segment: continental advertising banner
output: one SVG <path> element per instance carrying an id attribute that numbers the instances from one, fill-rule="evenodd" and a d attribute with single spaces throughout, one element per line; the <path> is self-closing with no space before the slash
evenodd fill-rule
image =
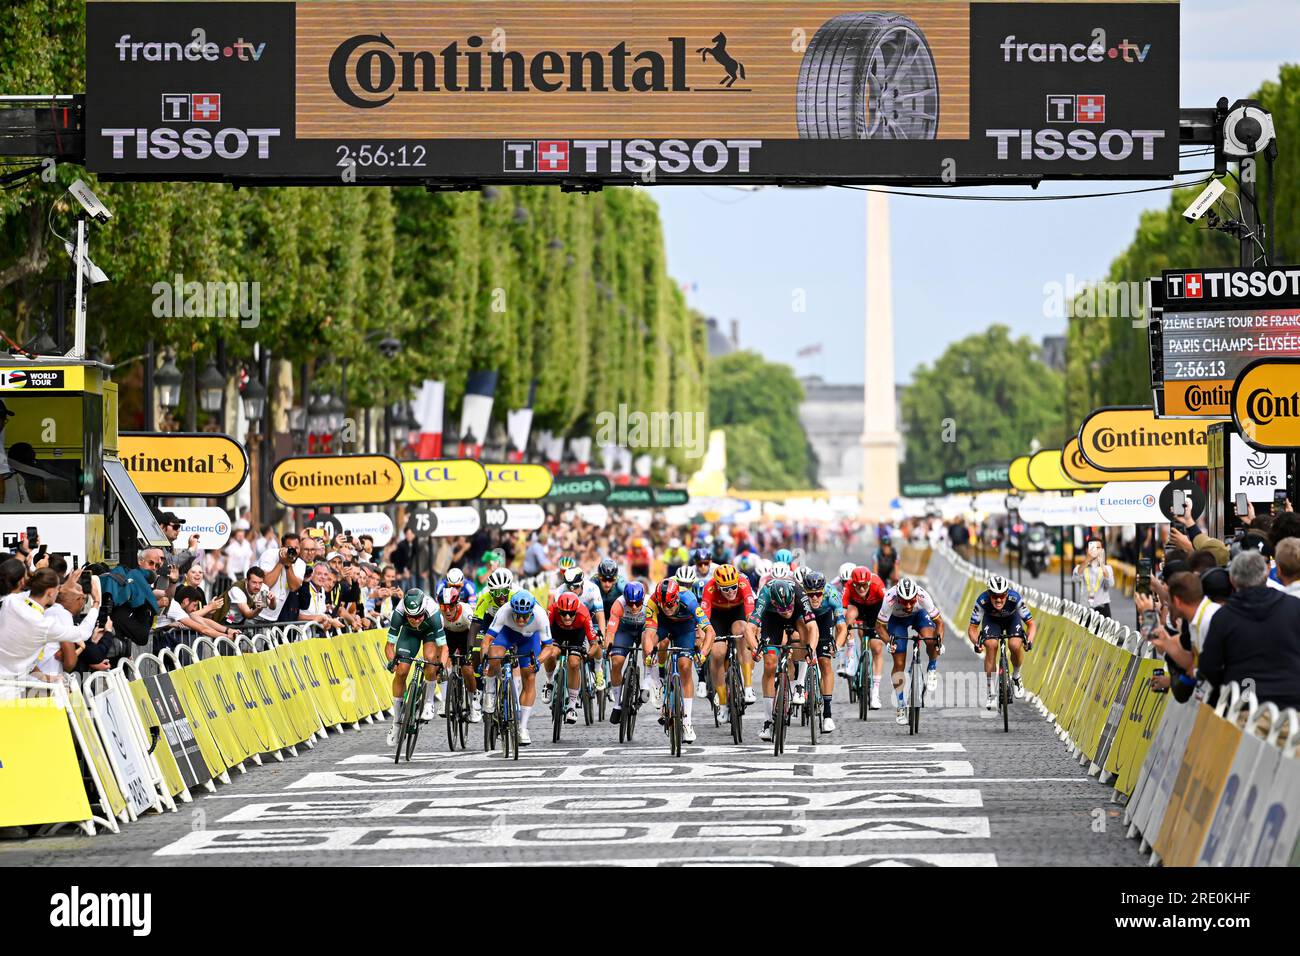
<path id="1" fill-rule="evenodd" d="M 249 467 L 244 447 L 229 436 L 205 433 L 121 433 L 118 456 L 140 493 L 146 495 L 198 497 L 222 497 L 234 493 L 244 482 Z"/>
<path id="2" fill-rule="evenodd" d="M 1078 437 L 1079 447 L 1087 462 L 1102 472 L 1120 472 L 1207 468 L 1209 459 L 1208 442 L 1209 420 L 1179 421 L 1157 419 L 1153 408 L 1146 406 L 1115 406 L 1096 410 L 1083 420 Z"/>
<path id="3" fill-rule="evenodd" d="M 342 2 L 147 3 L 91 1 L 87 15 L 87 166 L 102 176 L 323 182 L 557 183 L 562 182 L 967 182 L 1076 177 L 1167 178 L 1178 171 L 1178 3 L 895 1 L 885 5 L 787 0 L 586 0 Z"/>
<path id="4" fill-rule="evenodd" d="M 300 456 L 283 459 L 276 464 L 271 478 L 272 492 L 282 504 L 293 506 L 371 504 L 387 503 L 397 498 L 404 486 L 403 474 L 398 462 L 387 455 L 339 455 L 335 456 Z"/>

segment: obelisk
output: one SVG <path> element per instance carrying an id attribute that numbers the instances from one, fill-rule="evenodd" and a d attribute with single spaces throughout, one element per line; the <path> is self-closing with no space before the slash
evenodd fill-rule
<path id="1" fill-rule="evenodd" d="M 899 495 L 898 451 L 901 438 L 897 428 L 894 363 L 889 212 L 888 195 L 869 191 L 866 195 L 866 325 L 864 371 L 864 408 L 862 504 L 861 512 L 863 519 L 878 520 L 889 517 L 891 501 Z"/>

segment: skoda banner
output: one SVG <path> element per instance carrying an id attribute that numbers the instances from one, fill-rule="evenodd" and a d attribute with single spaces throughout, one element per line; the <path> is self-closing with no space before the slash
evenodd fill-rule
<path id="1" fill-rule="evenodd" d="M 878 8 L 858 0 L 658 3 L 641 0 L 528 0 L 493 4 L 464 0 L 341 0 L 337 2 L 175 3 L 90 2 L 86 30 L 86 167 L 102 177 L 338 184 L 395 184 L 743 182 L 862 183 L 894 180 L 945 185 L 1069 178 L 1169 178 L 1178 172 L 1179 7 L 1176 2 L 996 2 L 895 0 Z"/>
<path id="2" fill-rule="evenodd" d="M 651 488 L 652 497 L 656 506 L 668 507 L 685 505 L 689 503 L 689 494 L 686 489 L 674 488 Z"/>
<path id="3" fill-rule="evenodd" d="M 1011 488 L 1009 473 L 1010 462 L 995 462 L 975 465 L 966 470 L 971 490 L 982 491 Z"/>
<path id="4" fill-rule="evenodd" d="M 291 506 L 324 505 L 377 504 L 393 501 L 403 488 L 402 472 L 397 461 L 385 455 L 340 455 L 336 456 L 302 456 L 283 459 L 276 464 L 271 480 L 273 494 L 283 504 Z"/>
<path id="5" fill-rule="evenodd" d="M 917 498 L 942 497 L 945 493 L 943 485 L 940 481 L 920 481 L 908 482 L 904 481 L 900 484 L 902 497 Z"/>
<path id="6" fill-rule="evenodd" d="M 554 477 L 551 488 L 545 499 L 545 503 L 570 504 L 594 504 L 604 502 L 610 492 L 611 485 L 607 477 L 597 474 L 587 475 L 566 475 Z"/>
<path id="7" fill-rule="evenodd" d="M 508 463 L 489 463 L 483 465 L 487 479 L 487 486 L 480 497 L 487 499 L 539 500 L 546 497 L 552 486 L 553 477 L 549 469 L 541 465 Z"/>
<path id="8" fill-rule="evenodd" d="M 1137 470 L 1199 469 L 1208 467 L 1207 449 L 1209 420 L 1158 420 L 1151 406 L 1116 406 L 1096 410 L 1085 419 L 1080 427 L 1079 446 L 1087 461 L 1102 472 L 1119 472 Z"/>
<path id="9" fill-rule="evenodd" d="M 488 481 L 485 469 L 479 462 L 468 459 L 435 459 L 416 461 L 402 461 L 401 468 L 405 483 L 397 500 L 402 502 L 470 500 L 477 498 L 485 491 Z"/>
<path id="10" fill-rule="evenodd" d="M 649 508 L 654 506 L 654 498 L 650 487 L 634 486 L 624 486 L 613 489 L 604 503 L 609 507 L 632 508 Z"/>
<path id="11" fill-rule="evenodd" d="M 118 457 L 142 495 L 219 498 L 230 495 L 242 485 L 248 472 L 248 462 L 243 445 L 228 436 L 204 433 L 122 433 L 119 438 Z"/>
<path id="12" fill-rule="evenodd" d="M 949 494 L 966 493 L 970 492 L 972 489 L 970 481 L 966 472 L 958 471 L 943 474 L 942 482 L 945 492 Z"/>
<path id="13" fill-rule="evenodd" d="M 1253 362 L 1243 370 L 1231 389 L 1231 411 L 1233 419 L 1246 442 L 1254 448 L 1265 450 L 1300 450 L 1300 359 L 1274 359 Z"/>

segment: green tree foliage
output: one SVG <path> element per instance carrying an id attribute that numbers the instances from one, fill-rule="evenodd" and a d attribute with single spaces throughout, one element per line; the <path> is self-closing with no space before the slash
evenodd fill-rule
<path id="1" fill-rule="evenodd" d="M 933 479 L 947 471 L 962 470 L 979 461 L 1007 460 L 1026 453 L 1035 437 L 1047 448 L 1064 440 L 1062 425 L 1063 375 L 1042 363 L 1038 346 L 1027 337 L 1013 339 L 1007 326 L 995 325 L 986 330 L 951 344 L 933 365 L 921 365 L 914 371 L 912 382 L 903 389 L 901 407 L 906 453 L 902 469 L 904 480 Z"/>
<path id="2" fill-rule="evenodd" d="M 756 490 L 783 490 L 807 488 L 815 486 L 815 474 L 805 432 L 798 416 L 798 408 L 804 397 L 803 388 L 788 365 L 768 362 L 755 352 L 741 351 L 714 358 L 709 365 L 709 418 L 712 427 L 721 427 L 726 434 L 728 479 L 735 485 Z"/>

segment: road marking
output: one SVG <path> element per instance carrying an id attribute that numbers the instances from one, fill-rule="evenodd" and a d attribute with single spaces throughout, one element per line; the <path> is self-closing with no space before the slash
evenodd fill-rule
<path id="1" fill-rule="evenodd" d="M 970 762 L 941 760 L 910 763 L 825 763 L 733 762 L 710 764 L 674 762 L 644 763 L 633 766 L 523 766 L 502 765 L 478 768 L 402 766 L 384 770 L 347 770 L 312 772 L 287 786 L 286 790 L 359 787 L 381 785 L 431 786 L 442 785 L 494 785 L 577 783 L 595 785 L 665 784 L 706 779 L 741 781 L 800 780 L 859 780 L 888 778 L 971 777 L 974 772 Z"/>
<path id="2" fill-rule="evenodd" d="M 890 809 L 979 808 L 983 806 L 980 790 L 898 789 L 856 790 L 850 793 L 712 792 L 624 795 L 535 796 L 403 798 L 383 800 L 291 801 L 249 804 L 223 817 L 217 822 L 279 824 L 305 819 L 337 820 L 429 817 L 440 820 L 491 819 L 506 814 L 582 814 L 582 820 L 598 815 L 615 817 L 654 813 L 704 813 L 774 811 L 793 813 L 845 810 Z"/>
<path id="3" fill-rule="evenodd" d="M 787 856 L 775 857 L 718 855 L 702 857 L 664 859 L 660 858 L 551 860 L 522 862 L 513 860 L 508 863 L 509 867 L 570 866 L 670 867 L 908 867 L 994 867 L 998 865 L 994 854 L 952 854 Z M 478 861 L 457 866 L 500 867 L 506 864 L 500 861 Z M 403 864 L 414 866 L 427 866 L 427 864 Z"/>
<path id="4" fill-rule="evenodd" d="M 967 748 L 956 742 L 906 744 L 790 745 L 785 752 L 790 756 L 839 756 L 843 755 L 965 753 Z M 570 760 L 611 757 L 642 760 L 648 755 L 659 755 L 644 747 L 606 747 L 580 748 L 551 747 L 521 751 L 522 759 L 559 759 Z M 683 757 L 730 757 L 772 754 L 772 745 L 733 745 L 683 746 Z M 413 756 L 412 763 L 452 761 L 468 762 L 478 759 L 501 762 L 500 753 L 488 754 L 481 751 L 418 753 Z M 393 765 L 393 754 L 389 752 L 352 755 L 339 761 L 338 765 L 379 764 Z"/>
<path id="5" fill-rule="evenodd" d="M 471 826 L 417 826 L 206 830 L 194 831 L 156 852 L 154 856 L 181 856 L 214 854 L 357 850 L 406 851 L 461 847 L 548 847 L 580 845 L 596 848 L 602 843 L 619 848 L 634 844 L 665 844 L 705 841 L 842 840 L 988 839 L 988 817 L 923 816 L 923 817 L 884 816 L 789 821 L 740 821 L 637 823 L 595 823 Z"/>

